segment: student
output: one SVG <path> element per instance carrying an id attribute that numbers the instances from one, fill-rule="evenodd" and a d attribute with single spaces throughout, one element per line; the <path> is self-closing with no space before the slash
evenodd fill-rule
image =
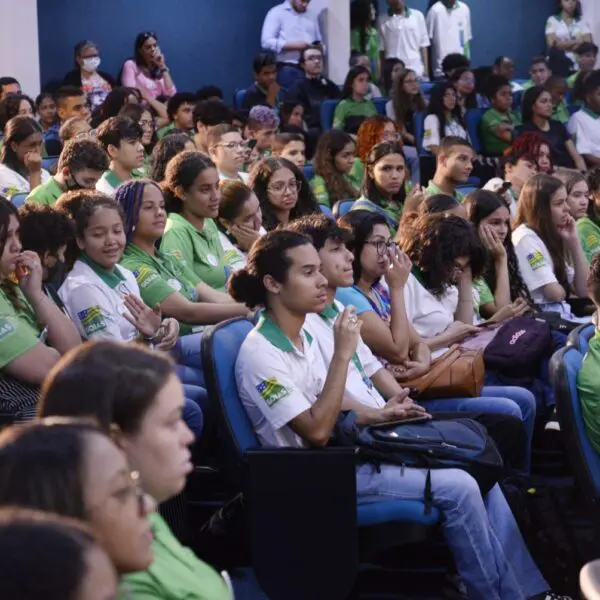
<path id="1" fill-rule="evenodd" d="M 270 156 L 272 143 L 277 132 L 279 124 L 279 119 L 273 110 L 264 106 L 255 106 L 250 111 L 248 119 L 247 128 L 248 136 L 251 144 L 253 144 L 251 162 Z"/>
<path id="2" fill-rule="evenodd" d="M 99 147 L 97 143 L 86 139 L 74 139 L 67 143 L 62 150 L 58 163 L 56 175 L 52 176 L 44 183 L 34 188 L 27 198 L 28 203 L 48 205 L 52 206 L 64 192 L 77 189 L 94 189 L 104 172 L 108 169 L 109 161 L 105 152 Z"/>
<path id="3" fill-rule="evenodd" d="M 0 220 L 4 242 L 0 264 L 0 311 L 5 324 L 5 334 L 0 341 L 0 368 L 3 373 L 23 382 L 35 385 L 39 385 L 60 356 L 80 343 L 80 338 L 72 322 L 48 297 L 43 291 L 42 284 L 43 271 L 39 257 L 33 251 L 23 251 L 19 238 L 19 222 L 16 208 L 4 198 L 0 198 Z"/>
<path id="4" fill-rule="evenodd" d="M 304 169 L 306 162 L 306 147 L 304 135 L 299 133 L 280 133 L 275 136 L 272 146 L 272 156 L 275 158 L 283 158 L 288 160 L 294 164 L 300 169 Z"/>
<path id="5" fill-rule="evenodd" d="M 136 474 L 132 474 L 124 454 L 107 435 L 89 423 L 63 419 L 59 421 L 45 420 L 6 429 L 0 434 L 0 480 L 2 484 L 0 492 L 0 507 L 20 507 L 38 510 L 85 522 L 107 552 L 115 569 L 120 575 L 147 569 L 153 561 L 152 536 L 148 517 L 155 507 L 154 502 L 140 489 Z M 79 391 L 80 399 L 92 390 Z"/>
<path id="6" fill-rule="evenodd" d="M 337 105 L 335 109 L 333 121 L 333 127 L 346 130 L 350 133 L 356 133 L 360 125 L 365 119 L 378 113 L 372 101 L 366 99 L 370 78 L 369 71 L 363 67 L 354 67 L 349 70 L 345 80 L 342 92 L 341 100 Z"/>
<path id="7" fill-rule="evenodd" d="M 205 100 L 196 104 L 193 113 L 195 128 L 194 142 L 197 149 L 208 156 L 207 139 L 208 132 L 214 127 L 221 124 L 232 124 L 233 112 L 220 100 Z"/>
<path id="8" fill-rule="evenodd" d="M 600 166 L 600 71 L 595 71 L 588 76 L 583 85 L 583 92 L 585 103 L 585 107 L 571 116 L 568 125 L 568 131 L 574 137 L 577 150 L 584 159 L 589 167 L 595 167 Z"/>
<path id="9" fill-rule="evenodd" d="M 292 163 L 285 159 L 266 158 L 260 161 L 253 166 L 248 183 L 259 199 L 263 220 L 263 226 L 266 230 L 270 231 L 280 225 L 285 225 L 296 218 L 319 211 L 317 202 L 306 179 L 301 171 Z"/>
<path id="10" fill-rule="evenodd" d="M 408 7 L 404 0 L 387 0 L 388 10 L 387 14 L 378 18 L 378 28 L 380 39 L 381 59 L 397 58 L 403 61 L 407 69 L 413 70 L 419 79 L 429 80 L 429 64 L 428 49 L 430 42 L 424 15 L 420 11 Z"/>
<path id="11" fill-rule="evenodd" d="M 468 140 L 468 135 L 454 86 L 450 81 L 437 84 L 432 93 L 424 124 L 423 148 L 437 156 L 441 140 L 449 136 L 461 138 Z"/>
<path id="12" fill-rule="evenodd" d="M 499 75 L 492 75 L 486 82 L 487 94 L 492 106 L 484 113 L 480 127 L 481 140 L 485 154 L 491 156 L 500 156 L 511 145 L 515 128 L 521 123 L 519 116 L 511 110 L 513 97 L 509 79 Z"/>
<path id="13" fill-rule="evenodd" d="M 293 100 L 284 102 L 279 107 L 281 123 L 281 131 L 288 127 L 295 127 L 304 131 L 307 127 L 304 121 L 304 106 L 298 101 Z"/>
<path id="14" fill-rule="evenodd" d="M 241 172 L 244 162 L 248 146 L 248 142 L 243 139 L 238 129 L 231 125 L 225 124 L 215 126 L 208 134 L 207 139 L 207 144 L 209 155 L 217 168 L 220 181 L 224 181 L 230 179 L 239 180 L 245 183 L 248 179 L 248 174 Z"/>
<path id="15" fill-rule="evenodd" d="M 467 140 L 459 137 L 449 136 L 441 140 L 436 158 L 436 171 L 425 192 L 428 195 L 444 193 L 456 198 L 458 202 L 462 202 L 464 196 L 457 190 L 457 186 L 467 182 L 473 169 L 473 161 L 475 157 L 475 153 Z"/>
<path id="16" fill-rule="evenodd" d="M 484 107 L 484 99 L 475 90 L 476 81 L 474 73 L 470 69 L 464 68 L 459 68 L 454 71 L 450 80 L 452 82 L 457 94 L 457 101 L 461 111 L 463 118 L 469 109 L 470 110 Z"/>
<path id="17" fill-rule="evenodd" d="M 591 263 L 592 258 L 600 249 L 600 168 L 595 168 L 588 172 L 587 179 L 589 199 L 587 209 L 587 214 L 577 221 L 576 226 L 582 248 L 587 259 Z"/>
<path id="18" fill-rule="evenodd" d="M 36 111 L 35 104 L 31 98 L 22 94 L 8 94 L 0 103 L 0 130 L 4 130 L 7 123 L 10 119 L 16 116 L 20 116 L 35 117 Z"/>
<path id="19" fill-rule="evenodd" d="M 262 445 L 282 447 L 320 447 L 326 444 L 344 402 L 349 365 L 356 351 L 360 330 L 359 322 L 352 308 L 347 308 L 337 320 L 334 326 L 336 344 L 330 368 L 326 366 L 316 343 L 304 330 L 305 314 L 322 312 L 327 304 L 327 281 L 320 271 L 322 261 L 308 238 L 293 232 L 280 231 L 267 234 L 253 248 L 247 266 L 232 276 L 230 288 L 235 297 L 251 305 L 261 305 L 266 308 L 257 326 L 244 340 L 236 362 L 236 381 L 242 401 Z M 499 597 L 501 588 L 514 597 L 530 597 L 540 593 L 548 587 L 534 565 L 519 535 L 517 526 L 499 488 L 495 486 L 486 498 L 488 516 L 478 488 L 470 477 L 460 470 L 436 470 L 431 473 L 434 502 L 444 514 L 442 522 L 462 579 L 472 597 Z M 357 468 L 357 492 L 360 497 L 383 493 L 389 496 L 422 498 L 426 470 L 406 468 L 383 464 L 378 470 L 369 464 Z M 381 419 L 406 418 L 410 412 L 399 402 L 380 411 Z M 496 527 L 511 531 L 509 547 L 488 542 Z M 274 403 L 264 383 L 274 381 L 288 394 Z M 506 565 L 514 560 L 511 578 L 498 571 L 496 564 Z M 502 521 L 489 528 L 489 518 Z M 456 543 L 460 540 L 471 540 L 470 544 Z M 490 560 L 482 565 L 481 558 Z"/>
<path id="20" fill-rule="evenodd" d="M 523 123 L 519 128 L 519 132 L 533 131 L 539 133 L 545 140 L 552 151 L 554 165 L 569 168 L 575 167 L 581 171 L 587 170 L 585 162 L 577 150 L 565 126 L 561 123 L 552 119 L 552 98 L 550 93 L 542 87 L 536 86 L 527 90 L 524 95 L 522 105 L 522 119 Z"/>
<path id="21" fill-rule="evenodd" d="M 535 86 L 544 86 L 548 80 L 552 75 L 552 72 L 549 67 L 545 56 L 539 55 L 541 56 L 536 56 L 531 60 L 529 73 L 531 78 L 523 85 L 523 89 L 526 90 Z"/>
<path id="22" fill-rule="evenodd" d="M 262 213 L 259 201 L 254 191 L 240 181 L 226 181 L 221 184 L 221 197 L 219 211 L 219 216 L 216 222 L 219 229 L 219 239 L 223 250 L 225 262 L 231 271 L 235 271 L 245 266 L 247 261 L 247 253 L 254 242 L 266 232 L 262 225 Z"/>
<path id="23" fill-rule="evenodd" d="M 41 153 L 43 142 L 41 127 L 33 118 L 24 116 L 16 116 L 9 120 L 4 130 L 3 144 L 0 153 L 0 195 L 10 198 L 17 193 L 28 193 L 39 185 L 46 182 L 51 176 L 41 165 Z"/>
<path id="24" fill-rule="evenodd" d="M 156 123 L 152 113 L 149 109 L 145 108 L 140 105 L 132 104 L 127 104 L 121 110 L 118 116 L 132 119 L 135 122 L 141 127 L 143 134 L 141 139 L 141 143 L 144 148 L 144 159 L 142 167 L 135 170 L 135 176 L 144 176 L 148 174 L 150 166 L 150 155 L 157 141 L 156 130 Z"/>
<path id="25" fill-rule="evenodd" d="M 73 86 L 81 89 L 85 95 L 92 111 L 100 107 L 103 103 L 110 92 L 117 84 L 115 78 L 106 72 L 98 70 L 101 60 L 98 46 L 95 42 L 88 40 L 83 40 L 76 44 L 74 50 L 74 70 L 67 73 L 63 81 L 63 85 L 68 86 Z"/>
<path id="26" fill-rule="evenodd" d="M 407 145 L 414 147 L 416 143 L 414 127 L 414 116 L 416 113 L 425 112 L 427 107 L 427 103 L 420 89 L 418 80 L 414 71 L 410 70 L 406 70 L 396 78 L 393 87 L 390 100 L 386 103 L 386 115 L 398 124 L 401 130 L 403 142 Z"/>
<path id="27" fill-rule="evenodd" d="M 96 185 L 96 189 L 110 196 L 114 196 L 116 188 L 122 183 L 128 181 L 134 177 L 134 171 L 142 166 L 144 161 L 144 150 L 141 140 L 143 136 L 143 131 L 139 124 L 126 117 L 112 117 L 100 125 L 96 132 L 97 140 L 110 159 L 109 168 L 102 176 Z"/>
<path id="28" fill-rule="evenodd" d="M 379 34 L 375 26 L 376 20 L 376 9 L 373 0 L 360 0 L 350 4 L 350 47 L 351 51 L 367 57 L 371 74 L 374 81 L 379 81 L 381 76 L 380 45 Z"/>
<path id="29" fill-rule="evenodd" d="M 194 118 L 193 113 L 197 100 L 196 95 L 190 92 L 178 92 L 168 99 L 167 106 L 167 114 L 169 123 L 157 131 L 157 135 L 158 139 L 162 138 L 167 132 L 176 129 L 186 132 L 193 133 L 194 127 Z"/>
<path id="30" fill-rule="evenodd" d="M 121 79 L 123 86 L 139 89 L 143 96 L 155 99 L 161 96 L 171 97 L 177 92 L 176 88 L 165 60 L 164 55 L 158 45 L 158 40 L 156 34 L 152 32 L 144 32 L 137 35 L 134 45 L 134 58 L 126 61 L 123 66 Z"/>
<path id="31" fill-rule="evenodd" d="M 129 104 L 142 104 L 143 99 L 138 89 L 120 86 L 113 89 L 109 94 L 100 108 L 92 115 L 91 124 L 94 128 L 99 126 L 103 122 L 109 118 L 117 116 L 124 107 Z M 166 119 L 166 109 L 163 105 L 159 103 L 162 111 L 162 113 L 155 108 L 152 102 L 151 106 L 157 114 L 162 114 Z"/>
<path id="32" fill-rule="evenodd" d="M 93 600 L 116 597 L 118 582 L 116 571 L 109 557 L 87 528 L 77 522 L 44 512 L 25 509 L 8 508 L 0 510 L 0 551 L 5 558 L 0 565 L 0 574 L 3 584 L 3 597 L 7 600 L 43 600 L 48 597 L 75 600 Z"/>
<path id="33" fill-rule="evenodd" d="M 449 53 L 442 61 L 441 67 L 445 78 L 447 79 L 451 79 L 455 71 L 462 68 L 469 69 L 471 68 L 471 62 L 469 58 L 462 53 Z"/>
<path id="34" fill-rule="evenodd" d="M 572 293 L 585 298 L 587 273 L 589 266 L 579 242 L 574 219 L 570 216 L 567 203 L 567 193 L 563 183 L 555 178 L 541 174 L 535 176 L 526 183 L 521 191 L 512 239 L 523 278 L 535 303 L 544 311 L 559 311 L 565 318 L 576 321 L 566 301 Z"/>
<path id="35" fill-rule="evenodd" d="M 19 94 L 22 92 L 21 87 L 17 79 L 10 77 L 4 76 L 6 77 L 0 77 L 0 101 L 4 99 L 7 95 L 12 93 Z"/>
<path id="36" fill-rule="evenodd" d="M 383 61 L 383 77 L 385 96 L 391 97 L 395 82 L 406 70 L 406 67 L 403 61 L 397 58 L 388 58 Z"/>
<path id="37" fill-rule="evenodd" d="M 219 177 L 216 167 L 212 161 L 197 151 L 184 151 L 171 160 L 167 167 L 162 189 L 164 193 L 168 217 L 160 246 L 162 252 L 179 260 L 183 266 L 191 270 L 198 279 L 215 290 L 224 291 L 228 274 L 215 222 L 218 214 L 220 200 Z"/>
<path id="38" fill-rule="evenodd" d="M 565 98 L 568 91 L 567 81 L 562 77 L 553 75 L 546 81 L 544 88 L 550 93 L 552 100 L 552 119 L 564 124 L 565 124 L 569 121 L 570 115 L 568 107 Z"/>
<path id="39" fill-rule="evenodd" d="M 590 200 L 589 188 L 585 174 L 574 172 L 566 172 L 564 175 L 560 174 L 559 178 L 564 181 L 567 194 L 567 203 L 570 215 L 576 221 L 586 216 L 588 212 L 588 207 Z"/>
<path id="40" fill-rule="evenodd" d="M 383 97 L 381 92 L 377 85 L 376 86 L 372 79 L 371 65 L 367 55 L 358 53 L 352 50 L 349 61 L 349 68 L 362 67 L 368 70 L 370 81 L 367 93 L 365 97 L 366 100 L 371 100 Z"/>
<path id="41" fill-rule="evenodd" d="M 256 55 L 253 60 L 253 69 L 255 81 L 247 88 L 241 108 L 245 110 L 249 110 L 256 105 L 262 105 L 277 109 L 281 100 L 281 88 L 277 82 L 277 76 L 276 57 L 273 52 L 268 51 Z"/>
<path id="42" fill-rule="evenodd" d="M 38 121 L 42 129 L 44 144 L 60 140 L 59 135 L 59 125 L 54 97 L 51 93 L 46 92 L 38 95 L 35 101 L 36 110 L 39 116 Z M 45 150 L 48 151 L 48 146 Z"/>
<path id="43" fill-rule="evenodd" d="M 57 114 L 61 124 L 72 117 L 79 117 L 89 121 L 91 117 L 88 101 L 85 95 L 79 87 L 66 85 L 59 88 L 55 94 L 55 100 L 57 108 Z"/>
<path id="44" fill-rule="evenodd" d="M 59 130 L 59 138 L 62 143 L 61 148 L 69 141 L 73 139 L 91 139 L 95 141 L 95 130 L 92 134 L 92 129 L 90 123 L 84 119 L 77 117 L 72 117 L 62 124 Z"/>
<path id="45" fill-rule="evenodd" d="M 149 177 L 153 181 L 160 183 L 164 180 L 166 168 L 169 161 L 176 155 L 185 150 L 195 150 L 196 148 L 193 142 L 187 134 L 174 131 L 166 135 L 155 145 L 151 155 Z"/>
<path id="46" fill-rule="evenodd" d="M 362 182 L 353 180 L 350 175 L 356 156 L 356 145 L 351 136 L 344 131 L 337 129 L 333 129 L 321 136 L 318 143 L 314 162 L 315 176 L 310 183 L 318 203 L 332 208 L 340 200 L 358 198 L 360 194 L 359 190 Z"/>
<path id="47" fill-rule="evenodd" d="M 494 62 L 492 69 L 492 75 L 503 77 L 508 80 L 512 92 L 515 93 L 523 90 L 522 86 L 514 81 L 515 71 L 515 64 L 513 59 L 507 56 L 498 56 Z"/>
<path id="48" fill-rule="evenodd" d="M 471 57 L 471 42 L 472 38 L 470 9 L 466 3 L 456 0 L 439 0 L 432 5 L 427 14 L 426 21 L 429 38 L 432 42 L 432 69 L 435 77 L 443 77 L 442 61 L 448 55 L 454 53 L 461 54 L 467 57 Z"/>
<path id="49" fill-rule="evenodd" d="M 579 70 L 568 77 L 567 81 L 569 88 L 574 89 L 583 78 L 594 70 L 597 61 L 598 53 L 598 46 L 591 41 L 589 42 L 583 42 L 576 47 L 575 52 L 577 62 Z"/>
<path id="50" fill-rule="evenodd" d="M 45 384 L 40 404 L 40 416 L 53 416 L 93 418 L 102 430 L 110 434 L 123 452 L 130 468 L 137 471 L 142 489 L 160 504 L 183 491 L 188 474 L 193 470 L 189 448 L 194 438 L 181 418 L 184 402 L 183 391 L 170 362 L 159 354 L 136 346 L 103 341 L 83 347 L 65 358 Z M 158 512 L 152 512 L 148 517 L 152 525 L 151 548 L 154 558 L 150 566 L 124 578 L 120 597 L 175 598 L 210 598 L 216 600 L 233 600 L 222 577 L 177 540 Z"/>

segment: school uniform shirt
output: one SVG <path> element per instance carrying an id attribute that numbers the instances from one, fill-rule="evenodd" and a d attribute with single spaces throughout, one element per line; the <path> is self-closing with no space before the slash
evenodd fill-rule
<path id="1" fill-rule="evenodd" d="M 220 291 L 225 291 L 226 282 L 229 274 L 225 262 L 216 224 L 212 219 L 205 219 L 203 229 L 199 230 L 181 215 L 172 212 L 168 217 L 160 248 L 163 253 L 168 254 L 178 260 L 183 266 L 192 270 L 198 279 L 211 287 Z"/>
<path id="2" fill-rule="evenodd" d="M 442 138 L 449 136 L 456 136 L 468 140 L 468 134 L 465 128 L 455 119 L 444 124 L 443 132 L 440 131 L 440 124 L 439 119 L 436 115 L 430 114 L 425 118 L 424 125 L 423 148 L 428 151 L 434 146 L 439 146 Z"/>
<path id="3" fill-rule="evenodd" d="M 590 340 L 588 350 L 583 360 L 582 367 L 577 376 L 577 386 L 579 394 L 583 419 L 589 439 L 596 452 L 600 453 L 600 376 L 600 332 L 596 331 L 594 337 Z"/>
<path id="4" fill-rule="evenodd" d="M 571 116 L 568 123 L 567 128 L 569 132 L 573 137 L 577 151 L 582 155 L 600 156 L 600 116 L 587 108 L 583 108 Z"/>
<path id="5" fill-rule="evenodd" d="M 374 81 L 378 81 L 380 77 L 379 68 L 379 51 L 380 47 L 379 34 L 375 27 L 369 27 L 366 32 L 364 53 L 369 59 L 372 77 Z M 363 55 L 363 49 L 361 46 L 361 32 L 359 28 L 353 28 L 350 33 L 350 41 L 351 51 L 356 51 Z"/>
<path id="6" fill-rule="evenodd" d="M 19 308 L 16 308 L 4 289 L 0 287 L 0 370 L 33 348 L 41 339 L 43 328 L 37 318 L 35 311 L 17 285 L 15 283 L 14 290 Z"/>
<path id="7" fill-rule="evenodd" d="M 198 296 L 195 286 L 201 281 L 193 272 L 174 258 L 159 251 L 153 256 L 133 244 L 128 244 L 120 263 L 132 272 L 138 284 L 141 298 L 148 306 L 153 307 L 161 303 L 172 294 L 178 292 L 191 302 L 198 302 Z M 204 327 L 193 324 L 180 322 L 180 335 L 186 335 L 192 332 L 201 331 Z"/>
<path id="8" fill-rule="evenodd" d="M 537 132 L 547 143 L 551 151 L 554 164 L 563 167 L 570 168 L 574 168 L 575 165 L 573 160 L 566 149 L 566 143 L 571 140 L 571 136 L 564 124 L 551 118 L 549 121 L 549 130 L 545 131 L 536 126 L 533 122 L 524 123 L 518 130 L 518 135 L 527 132 Z"/>
<path id="9" fill-rule="evenodd" d="M 156 511 L 148 516 L 153 532 L 152 549 L 154 558 L 147 570 L 129 574 L 122 577 L 118 596 L 120 600 L 138 599 L 143 600 L 153 599 L 170 600 L 232 600 L 233 597 L 224 579 L 209 565 L 199 560 L 193 552 L 178 541 L 167 524 Z"/>
<path id="10" fill-rule="evenodd" d="M 124 182 L 118 177 L 114 171 L 106 170 L 98 181 L 96 185 L 96 190 L 103 193 L 113 197 L 115 196 L 116 189 Z"/>
<path id="11" fill-rule="evenodd" d="M 321 128 L 320 113 L 321 104 L 326 100 L 335 100 L 339 98 L 341 94 L 339 87 L 332 81 L 323 76 L 312 78 L 307 77 L 304 75 L 299 77 L 293 82 L 285 96 L 287 102 L 296 102 L 302 105 L 304 110 L 304 120 L 308 128 Z"/>
<path id="12" fill-rule="evenodd" d="M 323 177 L 316 175 L 310 181 L 310 185 L 318 204 L 332 208 L 329 192 L 325 181 Z M 343 176 L 346 181 L 358 191 L 359 191 L 359 187 L 356 186 L 356 182 L 350 177 L 350 174 L 344 174 Z M 351 199 L 350 195 L 347 199 Z"/>
<path id="13" fill-rule="evenodd" d="M 470 42 L 472 38 L 470 8 L 463 2 L 457 0 L 451 9 L 447 7 L 439 0 L 431 8 L 427 14 L 426 21 L 428 34 L 432 42 L 432 64 L 435 76 L 443 77 L 442 61 L 449 54 L 462 54 L 470 59 Z"/>
<path id="14" fill-rule="evenodd" d="M 431 46 L 423 12 L 407 7 L 403 14 L 386 15 L 378 18 L 378 27 L 380 38 L 380 50 L 384 52 L 386 58 L 397 58 L 403 61 L 407 69 L 414 70 L 418 78 L 427 75 L 424 71 L 424 66 L 421 54 L 421 49 Z"/>
<path id="15" fill-rule="evenodd" d="M 384 367 L 376 358 L 360 337 L 357 348 L 349 365 L 345 395 L 362 404 L 376 409 L 385 406 L 385 401 L 371 381 L 371 377 Z M 333 304 L 326 307 L 322 313 L 306 315 L 305 329 L 310 333 L 317 344 L 325 364 L 330 365 L 332 361 L 334 352 L 334 340 L 333 327 L 339 315 L 344 309 L 344 305 L 335 299 Z"/>
<path id="16" fill-rule="evenodd" d="M 440 194 L 449 195 L 442 190 L 430 179 L 428 186 L 424 191 L 427 197 Z M 464 201 L 465 195 L 457 190 L 455 189 L 453 196 L 459 204 Z"/>
<path id="17" fill-rule="evenodd" d="M 87 258 L 77 260 L 58 292 L 70 318 L 75 324 L 82 338 L 86 340 L 99 339 L 122 341 L 131 341 L 137 339 L 138 331 L 124 316 L 127 311 L 123 301 L 126 294 L 133 294 L 139 297 L 140 291 L 133 273 L 121 265 L 116 265 L 111 273 Z"/>
<path id="18" fill-rule="evenodd" d="M 528 288 L 534 303 L 541 305 L 548 304 L 549 300 L 544 295 L 541 288 L 546 285 L 553 283 L 558 283 L 554 270 L 553 260 L 545 244 L 538 234 L 524 224 L 521 224 L 512 232 L 512 240 L 518 260 L 519 268 L 524 281 Z M 568 262 L 566 266 L 568 282 L 572 284 L 574 277 L 574 269 Z M 567 302 L 561 303 L 570 314 Z"/>
<path id="19" fill-rule="evenodd" d="M 398 226 L 403 210 L 403 204 L 382 199 L 380 204 L 376 204 L 364 196 L 362 196 L 354 202 L 350 210 L 353 211 L 360 210 L 364 210 L 381 214 L 387 219 L 387 225 L 394 234 Z"/>
<path id="20" fill-rule="evenodd" d="M 565 125 L 567 124 L 571 116 L 569 112 L 568 106 L 565 100 L 563 100 L 558 104 L 553 106 L 552 119 L 561 123 Z"/>
<path id="21" fill-rule="evenodd" d="M 591 29 L 587 22 L 582 19 L 573 20 L 571 23 L 566 23 L 562 18 L 562 14 L 550 16 L 546 22 L 545 35 L 554 35 L 558 41 L 567 41 L 574 40 L 584 35 L 591 34 Z M 566 56 L 570 59 L 575 69 L 579 69 L 575 53 L 571 52 L 566 52 Z"/>
<path id="22" fill-rule="evenodd" d="M 585 216 L 577 220 L 576 226 L 582 248 L 588 262 L 591 262 L 593 257 L 600 249 L 600 226 L 594 221 L 587 216 Z"/>
<path id="23" fill-rule="evenodd" d="M 503 124 L 509 124 L 514 128 L 521 124 L 520 117 L 515 113 L 512 110 L 505 114 L 498 112 L 495 108 L 490 108 L 484 113 L 480 127 L 480 133 L 482 146 L 485 154 L 492 156 L 500 156 L 511 145 L 498 137 L 495 130 L 498 125 Z"/>
<path id="24" fill-rule="evenodd" d="M 10 199 L 14 194 L 21 193 L 28 193 L 31 191 L 29 181 L 24 177 L 4 164 L 0 163 L 0 194 L 8 199 Z M 49 172 L 42 168 L 41 171 L 41 182 L 44 183 L 50 178 Z"/>
<path id="25" fill-rule="evenodd" d="M 495 299 L 494 295 L 492 291 L 483 277 L 481 277 L 473 280 L 473 287 L 476 294 L 476 304 L 477 308 L 485 305 L 494 303 Z"/>
<path id="26" fill-rule="evenodd" d="M 227 181 L 231 180 L 236 181 L 240 181 L 244 183 L 246 185 L 249 179 L 249 174 L 244 172 L 239 172 L 237 173 L 237 177 L 233 178 L 226 175 L 222 172 L 218 170 L 219 179 L 222 183 L 222 181 Z"/>
<path id="27" fill-rule="evenodd" d="M 374 104 L 369 100 L 365 99 L 357 101 L 352 98 L 345 98 L 339 102 L 335 109 L 333 123 L 333 128 L 343 129 L 352 133 L 356 133 L 362 122 L 369 117 L 377 115 L 377 110 Z"/>
<path id="28" fill-rule="evenodd" d="M 247 262 L 247 254 L 234 244 L 225 232 L 219 229 L 219 239 L 224 255 L 225 262 L 230 272 L 234 272 L 246 266 Z M 266 234 L 266 231 L 262 226 L 259 231 L 259 235 L 262 236 Z"/>
<path id="29" fill-rule="evenodd" d="M 53 176 L 51 176 L 46 182 L 39 185 L 31 191 L 26 200 L 27 203 L 51 206 L 53 206 L 61 195 L 65 193 Z"/>

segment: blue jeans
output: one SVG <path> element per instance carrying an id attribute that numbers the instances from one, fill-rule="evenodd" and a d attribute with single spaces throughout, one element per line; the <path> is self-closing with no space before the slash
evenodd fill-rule
<path id="1" fill-rule="evenodd" d="M 495 485 L 483 500 L 477 483 L 467 472 L 456 469 L 436 469 L 431 471 L 431 480 L 434 505 L 443 513 L 442 526 L 446 540 L 453 554 L 457 570 L 466 587 L 469 600 L 526 600 L 549 589 L 548 585 L 534 563 L 519 532 L 518 526 L 499 486 Z M 423 500 L 427 470 L 382 464 L 376 468 L 372 465 L 367 464 L 357 467 L 357 490 L 359 502 L 377 501 L 394 499 Z"/>
<path id="2" fill-rule="evenodd" d="M 205 381 L 202 368 L 201 349 L 201 345 L 202 333 L 195 333 L 180 337 L 172 351 L 172 355 L 177 364 L 176 369 L 178 376 L 184 384 L 189 384 L 204 387 Z"/>
<path id="3" fill-rule="evenodd" d="M 532 439 L 536 412 L 536 400 L 534 395 L 524 388 L 513 386 L 484 386 L 481 397 L 424 400 L 422 404 L 429 412 L 483 412 L 504 414 L 520 418 L 523 422 L 526 431 L 527 441 L 524 469 L 528 472 L 530 468 Z"/>
<path id="4" fill-rule="evenodd" d="M 420 183 L 420 162 L 418 154 L 416 147 L 408 146 L 404 146 L 403 151 L 405 159 L 411 175 L 411 181 L 414 186 Z"/>
<path id="5" fill-rule="evenodd" d="M 204 423 L 204 418 L 201 406 L 207 402 L 207 393 L 205 389 L 197 386 L 183 384 L 185 397 L 182 418 L 197 440 L 201 437 Z"/>

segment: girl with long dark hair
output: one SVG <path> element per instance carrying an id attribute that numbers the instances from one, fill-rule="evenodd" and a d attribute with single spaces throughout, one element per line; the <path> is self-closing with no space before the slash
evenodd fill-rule
<path id="1" fill-rule="evenodd" d="M 587 259 L 590 263 L 592 258 L 600 249 L 600 167 L 589 171 L 587 178 L 588 190 L 589 198 L 586 215 L 578 220 L 576 226 L 582 248 Z"/>
<path id="2" fill-rule="evenodd" d="M 441 139 L 450 136 L 462 138 L 468 141 L 468 135 L 458 100 L 457 92 L 451 82 L 444 82 L 437 85 L 432 92 L 424 125 L 425 131 L 423 141 L 423 148 L 437 155 Z"/>
<path id="3" fill-rule="evenodd" d="M 369 70 L 362 66 L 351 67 L 346 77 L 342 91 L 341 100 L 336 107 L 333 120 L 333 127 L 345 130 L 349 133 L 355 134 L 358 130 L 362 122 L 367 118 L 377 114 L 377 110 L 372 101 L 367 99 L 371 77 Z"/>
<path id="4" fill-rule="evenodd" d="M 351 50 L 367 56 L 370 63 L 370 68 L 374 81 L 378 82 L 381 74 L 380 61 L 380 50 L 379 35 L 377 29 L 374 25 L 376 20 L 376 7 L 373 0 L 356 0 L 350 4 L 350 42 Z"/>

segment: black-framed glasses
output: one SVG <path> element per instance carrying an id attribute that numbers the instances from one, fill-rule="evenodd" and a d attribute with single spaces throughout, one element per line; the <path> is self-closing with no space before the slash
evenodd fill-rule
<path id="1" fill-rule="evenodd" d="M 281 195 L 285 193 L 288 189 L 291 192 L 299 192 L 302 186 L 302 181 L 295 180 L 292 182 L 279 182 L 272 185 L 267 188 L 269 192 L 270 191 L 276 194 Z"/>
<path id="2" fill-rule="evenodd" d="M 397 243 L 392 240 L 387 241 L 380 240 L 376 241 L 368 241 L 364 243 L 373 246 L 376 250 L 377 254 L 381 257 L 386 256 L 390 250 L 396 252 L 398 251 L 398 247 Z"/>

